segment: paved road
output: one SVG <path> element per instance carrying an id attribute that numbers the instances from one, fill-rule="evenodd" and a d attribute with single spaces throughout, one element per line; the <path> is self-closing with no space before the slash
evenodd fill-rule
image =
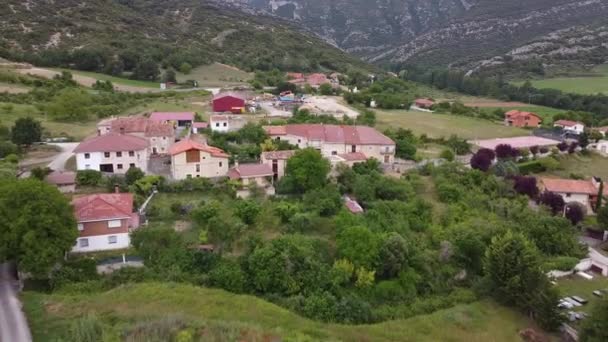
<path id="1" fill-rule="evenodd" d="M 17 296 L 17 292 L 18 282 L 11 271 L 11 265 L 8 263 L 2 263 L 0 266 L 0 342 L 31 342 L 32 340 L 26 318 L 21 309 L 21 304 Z"/>
<path id="2" fill-rule="evenodd" d="M 65 171 L 65 165 L 67 161 L 73 154 L 73 150 L 77 147 L 79 143 L 52 143 L 49 145 L 54 145 L 59 147 L 63 151 L 54 157 L 54 158 L 48 165 L 49 168 L 56 171 Z"/>

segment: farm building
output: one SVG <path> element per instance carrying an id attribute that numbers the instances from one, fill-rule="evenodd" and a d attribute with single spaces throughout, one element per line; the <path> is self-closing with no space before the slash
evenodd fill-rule
<path id="1" fill-rule="evenodd" d="M 244 112 L 246 106 L 246 102 L 245 97 L 240 94 L 232 92 L 223 92 L 225 93 L 220 93 L 214 96 L 212 103 L 213 105 L 213 111 L 221 113 L 224 112 L 231 112 L 235 114 Z"/>

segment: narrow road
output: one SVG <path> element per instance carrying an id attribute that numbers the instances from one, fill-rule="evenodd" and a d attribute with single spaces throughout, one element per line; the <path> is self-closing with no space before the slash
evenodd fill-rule
<path id="1" fill-rule="evenodd" d="M 79 143 L 50 143 L 50 145 L 54 145 L 60 147 L 62 152 L 54 157 L 54 158 L 48 165 L 49 168 L 56 171 L 65 171 L 65 165 L 67 161 L 73 154 L 74 149 L 78 146 Z"/>
<path id="2" fill-rule="evenodd" d="M 0 266 L 0 342 L 31 342 L 32 340 L 26 318 L 21 309 L 21 304 L 17 296 L 18 281 L 15 277 L 10 263 L 2 263 Z"/>

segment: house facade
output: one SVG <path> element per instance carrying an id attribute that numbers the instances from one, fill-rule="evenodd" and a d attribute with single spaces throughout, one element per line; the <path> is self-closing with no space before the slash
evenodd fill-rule
<path id="1" fill-rule="evenodd" d="M 574 121 L 568 120 L 559 120 L 554 122 L 554 127 L 558 127 L 563 129 L 566 132 L 576 134 L 578 135 L 583 133 L 585 129 L 585 125 L 582 123 Z"/>
<path id="2" fill-rule="evenodd" d="M 142 171 L 147 172 L 147 165 L 149 156 L 148 149 L 149 144 L 146 139 L 135 136 L 124 134 L 109 133 L 104 135 L 92 137 L 81 142 L 74 150 L 76 157 L 77 170 L 94 170 L 106 173 L 125 174 L 130 167 L 136 167 L 141 169 Z"/>
<path id="3" fill-rule="evenodd" d="M 316 124 L 293 124 L 295 125 L 277 126 L 266 126 L 265 129 L 272 139 L 286 141 L 301 148 L 313 148 L 319 150 L 323 156 L 327 157 L 355 153 L 362 153 L 368 158 L 374 158 L 385 164 L 390 164 L 394 162 L 395 154 L 395 142 L 381 133 L 370 127 L 364 126 L 347 126 Z"/>
<path id="4" fill-rule="evenodd" d="M 174 180 L 181 180 L 191 178 L 212 178 L 223 177 L 228 174 L 229 166 L 229 155 L 222 150 L 188 138 L 175 144 L 170 148 L 171 160 L 171 175 Z"/>
<path id="5" fill-rule="evenodd" d="M 143 116 L 130 116 L 128 117 L 120 117 L 103 120 L 97 125 L 98 131 L 98 135 L 103 135 L 111 133 L 127 134 L 146 139 L 149 143 L 149 152 L 154 155 L 159 154 L 167 154 L 169 147 L 175 142 L 175 130 L 172 123 L 152 120 Z"/>
<path id="6" fill-rule="evenodd" d="M 136 229 L 139 225 L 139 215 L 133 212 L 133 194 L 125 193 L 116 193 L 112 194 L 96 194 L 83 196 L 74 198 L 72 202 L 77 223 L 77 228 L 79 232 L 79 236 L 71 252 L 88 252 L 112 250 L 128 248 L 130 245 L 130 239 L 129 234 L 131 229 Z"/>
<path id="7" fill-rule="evenodd" d="M 209 123 L 205 122 L 194 122 L 192 126 L 192 133 L 195 134 L 202 134 L 204 130 L 208 128 L 209 127 Z"/>
<path id="8" fill-rule="evenodd" d="M 210 118 L 209 125 L 213 132 L 217 132 L 224 133 L 237 131 L 244 127 L 247 123 L 246 119 L 242 116 L 236 115 L 212 115 Z"/>
<path id="9" fill-rule="evenodd" d="M 598 152 L 605 156 L 608 155 L 608 140 L 600 140 L 600 141 L 593 145 Z"/>
<path id="10" fill-rule="evenodd" d="M 287 160 L 295 154 L 296 150 L 288 150 L 286 151 L 274 151 L 262 152 L 261 157 L 261 162 L 271 167 L 273 178 L 276 181 L 280 179 L 285 175 L 285 171 L 287 164 Z"/>
<path id="11" fill-rule="evenodd" d="M 542 118 L 534 113 L 516 110 L 512 110 L 505 113 L 505 125 L 523 128 L 530 127 L 540 127 L 542 122 Z"/>
<path id="12" fill-rule="evenodd" d="M 587 180 L 560 179 L 554 178 L 541 178 L 539 186 L 542 191 L 549 191 L 559 194 L 563 198 L 565 203 L 572 203 L 576 202 L 585 206 L 590 213 L 594 212 L 595 205 L 597 202 L 599 191 L 599 181 L 594 178 Z M 604 196 L 608 196 L 608 189 L 604 189 Z"/>

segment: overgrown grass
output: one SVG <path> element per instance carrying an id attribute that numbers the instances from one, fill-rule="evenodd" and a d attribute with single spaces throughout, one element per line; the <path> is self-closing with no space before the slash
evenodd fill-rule
<path id="1" fill-rule="evenodd" d="M 570 155 L 565 155 L 560 158 L 560 169 L 558 170 L 546 172 L 545 175 L 568 178 L 572 175 L 580 176 L 585 178 L 589 178 L 593 176 L 597 176 L 603 179 L 608 179 L 608 158 L 602 156 L 596 153 L 591 152 L 587 155 L 576 154 Z"/>
<path id="2" fill-rule="evenodd" d="M 125 78 L 112 76 L 104 74 L 92 72 L 60 68 L 50 68 L 51 70 L 60 71 L 58 72 L 65 71 L 71 72 L 74 75 L 78 75 L 93 78 L 98 80 L 109 81 L 115 84 L 137 87 L 148 88 L 160 89 L 160 83 L 156 82 L 136 80 Z"/>
<path id="3" fill-rule="evenodd" d="M 513 127 L 509 127 L 486 120 L 475 118 L 446 114 L 440 114 L 400 110 L 377 110 L 378 127 L 382 130 L 389 128 L 403 128 L 410 129 L 417 135 L 425 134 L 430 137 L 434 138 L 447 137 L 454 134 L 467 139 L 482 139 L 521 136 L 530 135 L 530 131 Z"/>
<path id="4" fill-rule="evenodd" d="M 237 295 L 220 290 L 209 289 L 186 285 L 148 283 L 120 287 L 105 293 L 89 295 L 67 295 L 61 294 L 47 295 L 29 291 L 23 294 L 24 305 L 35 341 L 52 341 L 64 336 L 74 320 L 91 315 L 99 318 L 108 334 L 131 332 L 149 322 L 171 316 L 181 317 L 191 328 L 210 324 L 215 327 L 222 326 L 227 331 L 239 330 L 240 341 L 259 341 L 258 336 L 271 336 L 300 341 L 375 341 L 379 342 L 400 341 L 515 341 L 519 330 L 528 327 L 531 323 L 519 313 L 489 301 L 482 301 L 408 319 L 391 321 L 378 324 L 355 326 L 319 323 L 305 319 L 277 306 L 251 296 Z"/>
<path id="5" fill-rule="evenodd" d="M 571 93 L 588 94 L 594 94 L 601 93 L 608 94 L 608 64 L 603 65 L 593 69 L 592 72 L 587 75 L 567 77 L 561 77 L 538 80 L 532 80 L 531 82 L 534 87 L 539 88 L 549 88 L 556 89 Z M 522 84 L 523 80 L 519 82 L 515 84 Z"/>
<path id="6" fill-rule="evenodd" d="M 194 80 L 198 81 L 200 87 L 224 87 L 232 85 L 240 85 L 244 84 L 249 80 L 253 78 L 252 74 L 224 64 L 216 63 L 202 66 L 193 69 L 189 74 L 177 73 L 177 79 L 179 83 L 184 82 L 187 80 Z"/>

